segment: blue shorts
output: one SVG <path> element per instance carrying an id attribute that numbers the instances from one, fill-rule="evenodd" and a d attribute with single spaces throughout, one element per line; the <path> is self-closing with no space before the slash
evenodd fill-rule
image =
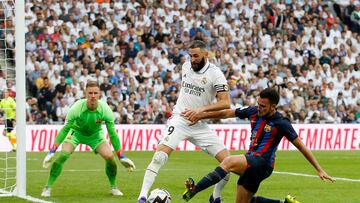
<path id="1" fill-rule="evenodd" d="M 249 191 L 255 194 L 257 191 L 261 182 L 272 174 L 273 168 L 270 166 L 268 164 L 264 158 L 260 156 L 246 155 L 245 156 L 248 164 L 247 168 L 242 176 L 241 175 L 238 181 L 238 185 L 242 186 Z"/>

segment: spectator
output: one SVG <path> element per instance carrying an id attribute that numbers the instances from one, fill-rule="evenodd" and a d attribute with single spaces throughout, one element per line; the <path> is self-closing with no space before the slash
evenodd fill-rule
<path id="1" fill-rule="evenodd" d="M 209 60 L 218 65 L 225 73 L 229 82 L 235 78 L 236 83 L 232 90 L 243 104 L 254 102 L 253 92 L 275 84 L 281 85 L 286 94 L 290 111 L 296 110 L 293 114 L 306 107 L 304 100 L 308 98 L 308 89 L 316 88 L 314 103 L 324 103 L 325 107 L 335 106 L 339 91 L 343 93 L 343 98 L 348 101 L 345 110 L 347 116 L 353 111 L 356 119 L 360 109 L 354 107 L 359 98 L 351 95 L 352 90 L 359 86 L 360 70 L 359 42 L 360 38 L 357 14 L 360 7 L 357 2 L 328 2 L 326 6 L 314 1 L 297 2 L 293 7 L 286 5 L 291 1 L 281 1 L 277 4 L 257 1 L 234 4 L 230 2 L 223 4 L 214 4 L 195 3 L 187 7 L 184 1 L 175 0 L 170 3 L 166 1 L 162 4 L 116 4 L 112 7 L 102 3 L 94 4 L 84 1 L 78 1 L 74 3 L 54 3 L 52 10 L 35 0 L 29 0 L 25 5 L 26 27 L 26 63 L 28 95 L 35 98 L 44 85 L 44 78 L 47 77 L 50 83 L 49 91 L 53 97 L 65 95 L 65 84 L 71 85 L 64 100 L 71 102 L 83 96 L 83 87 L 89 78 L 95 78 L 100 85 L 103 96 L 112 98 L 116 89 L 123 96 L 122 90 L 139 95 L 139 85 L 154 89 L 154 95 L 161 91 L 164 98 L 178 97 L 177 93 L 169 90 L 171 86 L 179 88 L 181 77 L 181 70 L 175 68 L 185 62 L 187 55 L 186 48 L 190 39 L 204 39 L 209 49 Z M 149 107 L 147 114 L 119 116 L 118 122 L 134 122 L 138 118 L 143 123 L 161 122 L 160 112 L 163 117 L 168 116 L 174 101 L 170 99 L 167 103 L 162 104 L 159 113 L 152 114 Z M 14 45 L 13 33 L 11 29 L 14 25 L 12 21 L 1 23 L 2 28 L 7 27 L 0 34 L 5 39 L 5 44 L 0 45 L 3 49 Z M 56 102 L 48 101 L 48 123 L 55 117 L 53 111 L 57 106 Z M 338 122 L 337 119 L 330 119 L 329 113 L 319 114 L 322 123 L 325 117 L 326 122 Z M 0 90 L 9 85 L 4 82 L 7 73 L 3 70 L 3 77 L 0 73 Z M 130 104 L 130 96 L 122 97 L 125 109 Z M 14 85 L 9 83 L 13 90 L 10 94 L 15 94 Z M 38 105 L 43 105 L 43 100 L 39 97 Z M 9 50 L 8 56 L 14 56 L 13 51 Z M 145 98 L 149 101 L 150 95 L 146 93 Z M 111 90 L 111 84 L 115 84 L 115 89 Z"/>

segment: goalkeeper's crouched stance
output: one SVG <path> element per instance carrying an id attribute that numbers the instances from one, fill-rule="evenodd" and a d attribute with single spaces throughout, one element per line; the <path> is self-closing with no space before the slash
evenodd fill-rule
<path id="1" fill-rule="evenodd" d="M 86 86 L 86 99 L 78 100 L 70 109 L 66 119 L 66 123 L 57 136 L 54 145 L 43 161 L 43 167 L 46 168 L 51 164 L 51 168 L 46 187 L 43 189 L 42 196 L 47 197 L 51 196 L 51 189 L 58 176 L 60 175 L 65 162 L 79 144 L 85 144 L 91 147 L 94 152 L 100 154 L 105 161 L 105 169 L 110 185 L 110 194 L 120 196 L 124 194 L 117 188 L 116 183 L 117 165 L 112 151 L 104 136 L 101 125 L 104 120 L 109 134 L 110 140 L 122 165 L 130 171 L 135 170 L 135 165 L 130 159 L 126 158 L 121 149 L 119 139 L 114 127 L 114 116 L 112 111 L 106 103 L 99 100 L 100 94 L 100 88 L 96 82 L 89 81 Z M 58 147 L 62 142 L 62 150 L 53 163 L 54 155 Z"/>

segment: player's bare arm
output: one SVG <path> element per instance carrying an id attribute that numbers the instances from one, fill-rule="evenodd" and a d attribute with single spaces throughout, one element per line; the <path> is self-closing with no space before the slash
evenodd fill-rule
<path id="1" fill-rule="evenodd" d="M 208 119 L 215 118 L 219 119 L 230 118 L 235 117 L 235 113 L 236 109 L 224 109 L 226 110 L 201 112 L 191 116 L 188 114 L 188 110 L 185 110 L 181 115 L 190 121 L 191 121 L 191 125 L 195 124 L 197 122 L 202 119 Z"/>
<path id="2" fill-rule="evenodd" d="M 312 153 L 303 143 L 298 136 L 292 143 L 294 144 L 294 145 L 304 156 L 313 166 L 316 170 L 321 180 L 328 180 L 331 182 L 336 182 L 334 181 L 336 180 L 331 177 L 323 170 L 313 154 Z"/>
<path id="3" fill-rule="evenodd" d="M 192 109 L 186 109 L 182 114 L 184 117 L 191 121 L 193 121 L 195 120 L 194 116 L 198 115 L 205 112 L 216 111 L 230 108 L 230 100 L 228 92 L 221 92 L 217 93 L 217 102 L 212 104 L 203 106 L 203 107 Z M 198 120 L 195 122 L 196 123 Z"/>

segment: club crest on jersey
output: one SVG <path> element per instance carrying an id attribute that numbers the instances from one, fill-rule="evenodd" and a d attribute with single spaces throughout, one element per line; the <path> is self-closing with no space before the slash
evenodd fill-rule
<path id="1" fill-rule="evenodd" d="M 96 120 L 96 124 L 101 124 L 102 122 L 102 120 L 98 119 Z"/>
<path id="2" fill-rule="evenodd" d="M 271 130 L 271 126 L 269 125 L 265 125 L 264 129 L 266 133 L 267 132 L 270 132 Z"/>
<path id="3" fill-rule="evenodd" d="M 207 78 L 206 77 L 202 78 L 201 83 L 201 84 L 205 85 L 207 82 Z"/>

